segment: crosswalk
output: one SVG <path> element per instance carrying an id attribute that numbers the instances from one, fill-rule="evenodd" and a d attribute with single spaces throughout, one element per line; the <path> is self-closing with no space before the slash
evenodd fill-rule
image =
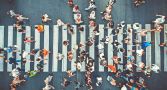
<path id="1" fill-rule="evenodd" d="M 51 48 L 53 52 L 49 53 L 49 55 L 44 58 L 44 67 L 43 72 L 50 72 L 48 71 L 56 72 L 60 71 L 58 67 L 61 67 L 61 71 L 64 72 L 68 70 L 69 68 L 73 71 L 76 71 L 76 67 L 75 63 L 77 60 L 77 53 L 75 49 L 76 45 L 81 42 L 86 44 L 86 38 L 89 37 L 93 37 L 93 29 L 91 28 L 87 28 L 86 25 L 81 25 L 84 27 L 84 31 L 80 32 L 77 28 L 79 26 L 73 25 L 74 30 L 74 34 L 70 35 L 67 30 L 67 26 L 64 26 L 60 27 L 56 25 L 53 26 L 53 30 L 50 30 L 51 26 L 47 25 L 44 25 L 44 40 L 41 40 L 42 33 L 40 33 L 32 27 L 28 26 L 26 26 L 26 31 L 25 36 L 27 37 L 31 37 L 33 32 L 34 33 L 34 37 L 35 43 L 25 44 L 24 44 L 23 40 L 24 36 L 22 33 L 18 32 L 14 35 L 15 30 L 13 26 L 8 26 L 6 29 L 5 26 L 0 26 L 0 47 L 4 47 L 13 46 L 15 42 L 18 47 L 19 51 L 20 52 L 16 52 L 16 56 L 15 54 L 17 60 L 21 60 L 22 58 L 23 57 L 19 54 L 23 51 L 23 47 L 25 47 L 24 51 L 29 52 L 33 49 L 35 48 L 36 49 L 41 49 L 41 44 L 43 45 L 43 49 L 45 49 L 51 51 Z M 160 41 L 162 38 L 164 43 L 167 39 L 167 34 L 164 32 L 167 31 L 167 24 L 164 24 L 164 28 L 163 35 L 157 32 L 154 34 L 148 32 L 146 36 L 145 40 L 148 41 L 154 40 L 154 46 L 148 47 L 146 48 L 145 55 L 145 64 L 148 65 L 155 64 L 159 66 L 165 73 L 167 70 L 167 49 L 165 46 L 162 50 L 160 46 L 159 48 Z M 115 39 L 113 35 L 111 35 L 111 33 L 112 29 L 107 29 L 107 34 L 103 32 L 105 32 L 104 25 L 100 23 L 98 27 L 100 34 L 96 36 L 99 38 L 98 43 L 95 42 L 92 46 L 88 47 L 88 50 L 89 56 L 95 59 L 96 55 L 95 56 L 97 46 L 96 44 L 101 44 L 100 40 L 105 37 L 109 35 L 110 40 L 108 44 L 103 46 L 106 46 L 101 52 L 107 51 L 106 57 L 108 61 L 108 65 L 112 65 L 113 63 L 113 59 L 112 61 L 114 46 L 110 43 Z M 39 51 L 34 57 L 29 56 L 31 55 L 26 56 L 27 61 L 24 65 L 20 65 L 23 63 L 19 62 L 18 61 L 18 65 L 16 65 L 16 67 L 25 67 L 25 72 L 29 71 L 30 70 L 37 70 L 37 67 L 38 61 L 35 60 L 40 56 L 38 56 Z M 7 70 L 7 72 L 11 72 L 12 70 L 15 66 L 12 65 L 8 63 L 7 64 L 6 68 L 4 68 L 5 63 L 3 58 L 0 58 L 0 72 Z M 94 64 L 93 72 L 98 67 L 98 71 L 100 72 L 104 72 L 105 68 L 101 65 L 100 64 L 100 58 L 96 58 L 99 59 L 94 62 L 99 64 Z M 122 43 L 120 47 L 126 48 L 126 50 L 127 56 L 132 55 L 133 52 L 129 52 L 128 50 L 132 50 L 134 46 L 132 45 L 124 45 Z M 133 44 L 133 39 L 139 39 L 137 40 L 143 41 L 141 36 L 139 35 L 135 37 L 132 33 L 133 33 L 133 30 L 131 34 L 130 32 L 128 36 L 131 39 L 129 43 Z M 69 51 L 72 51 L 73 55 L 73 59 L 70 61 L 68 60 L 67 53 Z M 64 57 L 62 61 L 58 60 L 57 57 L 58 53 L 63 53 Z M 117 53 L 117 54 L 121 59 L 121 63 L 124 63 L 125 58 L 124 58 L 122 53 Z M 123 38 L 123 34 L 119 34 L 117 37 L 118 42 L 122 42 Z M 139 56 L 136 55 L 136 63 L 141 62 L 143 58 Z M 71 41 L 68 46 L 64 46 L 62 41 L 66 41 L 67 40 Z M 7 60 L 11 57 L 13 57 L 13 53 L 7 53 L 7 57 L 5 57 Z M 85 62 L 82 62 L 81 72 L 85 71 Z M 151 24 L 146 24 L 144 25 L 145 29 L 151 29 Z M 132 24 L 127 24 L 126 29 L 132 27 Z M 123 65 L 119 65 L 118 67 L 119 69 L 123 69 Z M 81 50 L 87 50 L 86 47 L 82 47 Z M 140 46 L 135 48 L 136 50 L 142 47 L 140 47 Z M 34 61 L 35 62 L 31 62 L 32 57 Z M 124 33 L 123 29 L 120 33 Z M 5 31 L 7 34 L 7 36 L 5 36 Z M 140 28 L 142 28 L 142 25 L 140 25 Z M 68 38 L 69 34 L 71 38 Z M 34 48 L 32 46 L 32 44 L 34 44 Z M 52 36 L 53 40 L 50 39 Z M 6 46 L 4 43 L 7 42 Z M 2 57 L 3 55 L 4 54 L 0 54 Z M 164 62 L 162 66 L 162 61 Z M 67 67 L 70 65 L 72 67 Z M 61 62 L 61 66 L 60 64 L 59 62 Z M 69 49 L 68 47 L 70 47 L 70 50 Z M 79 36 L 78 34 L 79 31 Z M 52 44 L 54 45 L 49 45 Z M 32 63 L 34 64 L 29 64 Z"/>

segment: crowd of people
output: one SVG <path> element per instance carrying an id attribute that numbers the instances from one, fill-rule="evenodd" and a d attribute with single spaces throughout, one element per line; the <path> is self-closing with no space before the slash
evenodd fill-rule
<path id="1" fill-rule="evenodd" d="M 144 37 L 150 32 L 157 33 L 163 31 L 163 24 L 165 21 L 166 16 L 162 15 L 156 15 L 157 17 L 153 22 L 154 26 L 151 30 L 145 29 L 141 29 L 139 23 L 135 23 L 126 30 L 125 27 L 126 22 L 122 21 L 115 25 L 112 16 L 112 9 L 117 0 L 109 0 L 104 11 L 100 12 L 102 16 L 102 20 L 103 20 L 107 23 L 104 29 L 112 29 L 110 36 L 106 36 L 100 40 L 100 44 L 97 46 L 99 55 L 97 56 L 100 60 L 100 65 L 109 69 L 110 71 L 107 77 L 105 79 L 101 76 L 96 77 L 96 86 L 99 87 L 103 84 L 103 80 L 107 79 L 111 85 L 118 87 L 122 90 L 147 90 L 147 84 L 144 78 L 138 75 L 135 69 L 138 69 L 138 72 L 145 74 L 147 77 L 151 77 L 151 72 L 159 73 L 160 69 L 158 65 L 152 64 L 151 66 L 147 66 L 142 62 L 136 63 L 136 56 L 142 57 L 145 53 L 145 49 L 155 43 L 151 41 L 141 41 L 135 38 L 135 40 L 131 40 L 132 30 L 135 34 L 135 36 Z M 76 80 L 72 81 L 68 79 L 76 76 L 75 72 L 68 69 L 66 73 L 68 77 L 64 77 L 64 78 L 61 84 L 64 88 L 74 83 L 77 90 L 82 87 L 87 86 L 88 90 L 94 90 L 93 85 L 93 80 L 92 82 L 93 77 L 92 72 L 93 74 L 95 61 L 84 48 L 87 46 L 90 47 L 93 45 L 96 40 L 96 37 L 101 33 L 98 29 L 98 26 L 96 22 L 96 5 L 94 0 L 89 0 L 89 6 L 84 10 L 89 13 L 88 17 L 90 30 L 93 30 L 93 32 L 86 42 L 81 42 L 77 45 L 71 50 L 67 52 L 67 57 L 69 61 L 73 61 L 73 52 L 79 50 L 79 53 L 76 60 L 75 65 L 78 71 L 80 71 L 82 66 L 82 62 L 86 62 L 85 67 L 86 65 L 85 78 L 85 85 L 80 81 Z M 16 90 L 16 87 L 21 85 L 21 83 L 24 83 L 32 77 L 36 76 L 38 73 L 42 72 L 47 59 L 44 58 L 49 55 L 48 54 L 52 52 L 44 48 L 45 49 L 33 48 L 30 52 L 24 51 L 20 51 L 17 45 L 9 46 L 8 47 L 0 48 L 0 53 L 13 53 L 18 52 L 23 59 L 19 60 L 14 56 L 7 58 L 6 62 L 13 65 L 17 65 L 19 61 L 20 62 L 25 65 L 26 62 L 34 62 L 34 60 L 29 60 L 25 58 L 29 55 L 34 55 L 32 56 L 38 55 L 37 62 L 38 60 L 37 70 L 32 70 L 25 73 L 20 67 L 14 68 L 10 74 L 13 78 L 10 85 L 12 90 Z M 26 34 L 25 23 L 30 19 L 20 14 L 15 13 L 12 9 L 6 13 L 11 16 L 10 17 L 15 19 L 17 21 L 13 25 L 17 31 L 24 34 Z M 79 6 L 72 1 L 74 0 L 68 0 L 67 3 L 72 10 L 74 21 L 77 26 L 77 28 L 80 32 L 84 32 L 84 27 L 80 26 L 83 23 L 82 16 Z M 114 54 L 112 58 L 108 58 L 114 62 L 113 65 L 108 65 L 106 56 L 103 51 L 104 49 L 104 44 L 110 44 L 114 47 L 113 53 L 121 53 L 127 61 L 126 63 L 122 63 L 121 57 L 115 54 Z M 61 19 L 57 19 L 56 24 L 59 26 L 66 26 L 69 34 L 71 35 L 75 34 L 73 26 L 69 23 L 64 23 Z M 53 79 L 53 75 L 49 73 L 49 76 L 44 80 L 45 86 L 42 90 L 49 90 L 56 88 L 50 83 Z M 128 52 L 132 52 L 132 55 L 125 56 L 125 48 L 121 47 L 122 44 L 130 45 L 136 47 L 138 50 L 127 50 Z M 36 42 L 33 37 L 29 36 L 24 38 L 23 41 L 25 44 L 34 43 Z M 41 16 L 42 23 L 48 22 L 52 20 L 47 13 Z M 123 33 L 126 37 L 121 42 L 117 40 L 110 40 L 114 37 L 119 35 Z M 34 29 L 40 33 L 44 32 L 44 24 L 34 26 Z M 134 3 L 137 7 L 142 4 L 145 3 L 145 0 L 135 0 Z M 64 60 L 64 54 L 60 53 L 57 53 L 57 60 Z M 70 44 L 68 39 L 62 42 L 64 46 L 68 46 Z M 159 44 L 160 47 L 167 47 L 167 41 Z M 123 66 L 123 71 L 116 67 L 119 65 Z M 5 56 L 0 56 L 3 58 Z"/>

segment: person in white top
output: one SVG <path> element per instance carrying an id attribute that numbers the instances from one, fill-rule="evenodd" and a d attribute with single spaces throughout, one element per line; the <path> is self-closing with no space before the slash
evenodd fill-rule
<path id="1" fill-rule="evenodd" d="M 94 1 L 90 1 L 89 5 L 86 9 L 85 7 L 85 10 L 95 9 L 96 8 L 95 3 Z"/>
<path id="2" fill-rule="evenodd" d="M 44 88 L 42 89 L 45 90 L 51 90 L 56 89 L 51 85 L 46 84 Z"/>
<path id="3" fill-rule="evenodd" d="M 140 29 L 140 24 L 138 23 L 134 23 L 133 25 L 133 29 L 138 30 Z"/>
<path id="4" fill-rule="evenodd" d="M 28 20 L 30 18 L 24 17 L 22 16 L 24 15 L 17 15 L 16 18 L 18 21 Z"/>
<path id="5" fill-rule="evenodd" d="M 60 53 L 57 54 L 57 59 L 60 60 L 62 60 L 64 57 L 64 55 Z"/>
<path id="6" fill-rule="evenodd" d="M 27 51 L 23 51 L 22 56 L 22 58 L 26 58 L 29 54 Z"/>
<path id="7" fill-rule="evenodd" d="M 151 66 L 151 70 L 155 72 L 155 73 L 159 73 L 160 69 L 161 68 L 157 65 L 153 64 Z"/>
<path id="8" fill-rule="evenodd" d="M 98 49 L 100 50 L 104 49 L 104 45 L 100 43 L 99 42 Z"/>
<path id="9" fill-rule="evenodd" d="M 165 17 L 167 16 L 161 15 L 155 15 L 159 17 L 157 18 L 152 22 L 156 24 L 161 24 L 165 22 Z"/>
<path id="10" fill-rule="evenodd" d="M 132 71 L 133 70 L 133 66 L 131 62 L 128 62 L 126 65 L 126 69 Z"/>
<path id="11" fill-rule="evenodd" d="M 20 71 L 16 68 L 14 68 L 11 73 L 12 76 L 14 77 L 18 77 L 20 75 Z"/>
<path id="12" fill-rule="evenodd" d="M 126 86 L 124 84 L 121 88 L 121 90 L 128 90 Z"/>
<path id="13" fill-rule="evenodd" d="M 95 11 L 91 11 L 90 16 L 89 14 L 89 19 L 95 19 L 96 18 L 95 15 Z"/>
<path id="14" fill-rule="evenodd" d="M 9 15 L 11 16 L 9 17 L 15 17 L 19 14 L 16 14 L 13 10 L 10 10 L 6 13 Z"/>
<path id="15" fill-rule="evenodd" d="M 116 0 L 109 0 L 108 4 L 110 5 L 114 5 L 112 4 L 116 3 Z"/>
<path id="16" fill-rule="evenodd" d="M 49 84 L 51 81 L 53 77 L 54 76 L 48 75 L 50 76 L 46 77 L 45 81 L 44 79 L 45 84 Z"/>
<path id="17" fill-rule="evenodd" d="M 47 14 L 44 14 L 42 17 L 42 22 L 47 22 L 51 20 Z"/>
<path id="18" fill-rule="evenodd" d="M 64 21 L 63 23 L 61 19 L 58 19 L 57 21 L 57 25 L 60 26 L 66 25 L 64 23 Z"/>
<path id="19" fill-rule="evenodd" d="M 144 52 L 144 50 L 142 49 L 138 50 L 136 50 L 136 52 L 138 56 L 142 56 Z"/>
<path id="20" fill-rule="evenodd" d="M 47 77 L 46 78 L 44 81 L 45 83 L 45 88 L 44 86 L 43 90 L 48 90 L 55 89 L 54 86 L 48 84 L 51 82 L 51 81 L 53 77 L 54 76 L 50 75 Z"/>

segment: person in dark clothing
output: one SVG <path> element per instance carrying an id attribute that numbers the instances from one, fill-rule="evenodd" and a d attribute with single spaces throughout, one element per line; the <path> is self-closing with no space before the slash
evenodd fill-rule
<path id="1" fill-rule="evenodd" d="M 20 60 L 16 60 L 16 58 L 12 57 L 11 56 L 7 62 L 9 62 L 9 64 L 13 64 L 18 65 L 18 63 L 16 63 L 22 61 Z"/>

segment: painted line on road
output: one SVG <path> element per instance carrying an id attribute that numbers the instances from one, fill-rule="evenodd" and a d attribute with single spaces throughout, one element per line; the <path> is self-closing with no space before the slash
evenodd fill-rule
<path id="1" fill-rule="evenodd" d="M 50 53 L 49 46 L 49 25 L 44 25 L 44 49 L 48 50 Z M 44 68 L 43 72 L 48 72 L 49 70 L 49 52 L 48 55 L 42 58 L 44 58 Z"/>
<path id="2" fill-rule="evenodd" d="M 1 32 L 0 39 L 0 47 L 3 48 L 4 48 L 4 26 L 0 26 L 0 34 Z M 1 73 L 4 69 L 3 67 L 4 65 L 4 58 L 0 58 L 0 71 Z M 2 56 L 4 56 L 4 54 L 0 54 Z"/>
<path id="3" fill-rule="evenodd" d="M 84 28 L 84 31 L 80 32 L 80 42 L 85 43 L 86 41 L 86 26 L 84 25 L 81 26 Z M 82 72 L 85 71 L 85 61 L 83 61 L 82 64 L 81 70 Z M 86 50 L 85 46 L 81 48 L 81 51 L 85 50 L 84 51 Z"/>
<path id="4" fill-rule="evenodd" d="M 99 33 L 100 31 L 99 38 L 99 45 L 100 43 L 100 39 L 101 41 L 103 37 L 104 39 L 104 25 L 103 24 L 99 24 Z M 100 61 L 101 63 L 100 57 L 98 58 L 99 62 L 99 70 L 100 72 L 104 72 L 104 66 L 100 65 Z M 99 51 L 103 52 L 101 53 L 104 53 L 104 49 Z M 102 44 L 102 43 L 101 42 L 101 44 Z M 104 45 L 103 44 L 103 46 L 104 46 Z"/>
<path id="5" fill-rule="evenodd" d="M 64 59 L 62 61 L 62 71 L 65 72 L 67 71 L 67 46 L 63 45 L 63 46 L 62 50 L 63 48 L 62 53 L 64 55 Z M 63 29 L 62 33 L 63 31 L 62 36 L 62 44 L 64 40 L 65 42 L 67 39 L 67 26 L 62 26 L 62 31 Z"/>
<path id="6" fill-rule="evenodd" d="M 53 72 L 57 72 L 58 70 L 58 61 L 57 57 L 58 51 L 58 47 L 59 37 L 58 39 L 59 35 L 59 27 L 56 25 L 52 26 L 54 27 L 53 32 L 53 58 L 52 62 L 53 60 L 52 65 L 52 70 Z"/>
<path id="7" fill-rule="evenodd" d="M 7 48 L 9 46 L 13 46 L 13 26 L 8 26 L 8 44 Z M 9 64 L 8 62 L 7 67 L 7 71 L 10 72 L 12 71 L 12 64 Z M 8 59 L 11 57 L 13 57 L 12 52 L 10 53 L 8 53 L 7 58 Z"/>
<path id="8" fill-rule="evenodd" d="M 152 46 L 150 46 L 146 48 L 146 66 L 151 66 L 151 59 L 152 61 L 151 54 L 151 50 L 152 52 L 151 47 Z M 148 32 L 146 36 L 146 41 L 151 41 L 151 32 Z M 149 24 L 145 24 L 145 29 L 150 30 L 151 30 L 151 25 Z"/>

